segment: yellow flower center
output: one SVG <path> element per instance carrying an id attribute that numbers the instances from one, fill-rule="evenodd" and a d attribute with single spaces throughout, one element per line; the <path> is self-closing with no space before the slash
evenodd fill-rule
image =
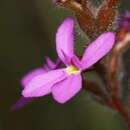
<path id="1" fill-rule="evenodd" d="M 76 67 L 72 65 L 68 66 L 66 69 L 66 73 L 69 74 L 76 74 L 80 73 L 80 70 Z"/>

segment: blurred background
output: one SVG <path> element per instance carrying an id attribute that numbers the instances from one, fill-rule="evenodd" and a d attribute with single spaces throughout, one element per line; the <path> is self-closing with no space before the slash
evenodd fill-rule
<path id="1" fill-rule="evenodd" d="M 55 42 L 55 33 L 58 26 L 64 18 L 68 16 L 72 16 L 72 13 L 68 11 L 58 7 L 49 0 L 33 0 L 29 1 L 25 0 L 0 0 L 0 33 L 1 31 L 0 40 L 0 102 L 0 130 L 128 130 L 128 129 L 123 120 L 117 113 L 110 110 L 96 103 L 87 96 L 85 92 L 81 91 L 76 97 L 67 103 L 63 105 L 59 104 L 54 101 L 50 95 L 45 97 L 39 98 L 30 103 L 23 107 L 15 111 L 11 111 L 10 108 L 20 97 L 22 88 L 21 89 L 20 81 L 21 77 L 31 70 L 35 68 L 43 65 L 45 61 L 45 56 L 50 56 L 54 60 L 56 59 Z M 126 10 L 130 10 L 130 0 L 124 0 L 119 11 L 123 12 Z M 130 61 L 126 58 L 130 53 L 125 54 L 124 63 L 126 63 L 126 67 L 128 68 Z"/>

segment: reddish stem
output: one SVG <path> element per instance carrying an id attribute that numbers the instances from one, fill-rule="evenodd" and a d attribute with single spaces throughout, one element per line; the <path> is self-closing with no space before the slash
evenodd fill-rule
<path id="1" fill-rule="evenodd" d="M 120 99 L 118 99 L 118 98 L 113 96 L 113 104 L 115 105 L 112 107 L 120 113 L 121 116 L 122 114 L 122 116 L 130 128 L 130 119 L 129 114 L 125 106 L 121 103 Z"/>

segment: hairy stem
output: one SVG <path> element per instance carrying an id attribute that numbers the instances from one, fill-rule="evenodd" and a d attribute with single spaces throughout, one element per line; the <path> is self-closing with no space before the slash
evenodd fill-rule
<path id="1" fill-rule="evenodd" d="M 59 5 L 64 7 L 67 8 L 72 9 L 74 12 L 79 13 L 83 11 L 82 5 L 78 2 L 74 0 L 68 0 L 64 1 L 60 0 L 56 3 L 59 4 Z"/>

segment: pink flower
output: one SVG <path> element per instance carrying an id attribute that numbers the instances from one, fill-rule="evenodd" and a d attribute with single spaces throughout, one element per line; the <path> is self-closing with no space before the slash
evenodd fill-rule
<path id="1" fill-rule="evenodd" d="M 89 45 L 84 52 L 83 56 L 81 60 L 78 59 L 74 52 L 74 30 L 73 32 L 74 25 L 74 21 L 72 18 L 68 18 L 64 20 L 64 21 L 60 26 L 57 31 L 56 36 L 56 47 L 57 53 L 62 62 L 64 63 L 66 67 L 64 68 L 52 70 L 45 73 L 40 73 L 32 78 L 26 83 L 23 92 L 22 90 L 22 95 L 25 97 L 40 97 L 52 93 L 53 97 L 56 101 L 60 103 L 64 103 L 66 102 L 74 96 L 81 90 L 82 86 L 82 79 L 81 72 L 90 67 L 98 61 L 104 56 L 111 50 L 113 46 L 115 41 L 115 37 L 114 33 L 111 32 L 105 33 L 101 35 L 94 41 L 90 44 Z"/>
<path id="2" fill-rule="evenodd" d="M 47 72 L 54 69 L 57 69 L 61 63 L 60 59 L 56 59 L 58 60 L 54 63 L 53 61 L 50 61 L 52 60 L 48 57 L 46 57 L 46 63 L 43 67 L 35 69 L 30 72 L 25 76 L 22 78 L 21 83 L 23 88 L 34 78 L 39 75 Z M 33 100 L 33 98 L 31 97 L 24 97 L 22 96 L 16 103 L 16 105 L 15 103 L 12 107 L 11 105 L 11 110 L 14 110 L 21 107 L 29 102 Z"/>

